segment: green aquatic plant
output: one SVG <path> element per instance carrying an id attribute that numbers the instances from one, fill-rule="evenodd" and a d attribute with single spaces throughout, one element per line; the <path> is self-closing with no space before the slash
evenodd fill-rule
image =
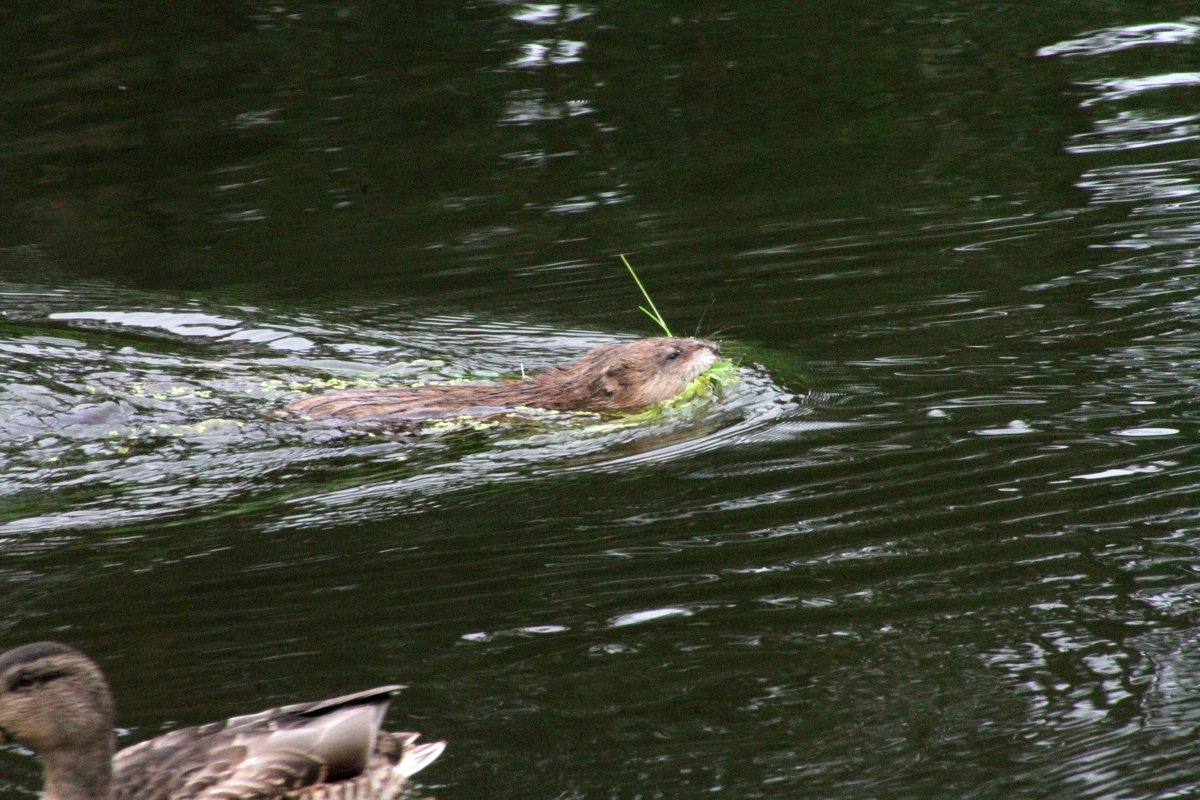
<path id="1" fill-rule="evenodd" d="M 673 335 L 653 302 L 644 286 L 637 275 L 634 269 L 623 253 L 619 256 L 625 265 L 641 291 L 648 304 L 650 309 L 639 305 L 639 309 L 649 316 L 653 320 L 658 324 L 668 337 L 674 336 Z"/>
<path id="2" fill-rule="evenodd" d="M 669 399 L 636 413 L 624 415 L 620 418 L 623 423 L 638 423 L 658 418 L 667 413 L 689 408 L 699 403 L 710 400 L 739 380 L 738 368 L 734 361 L 725 359 L 717 362 L 691 381 L 680 393 Z"/>
<path id="3" fill-rule="evenodd" d="M 665 403 L 672 406 L 686 403 L 698 399 L 710 399 L 716 394 L 735 384 L 739 379 L 738 368 L 732 359 L 724 359 L 714 364 L 690 382 L 679 395 Z"/>

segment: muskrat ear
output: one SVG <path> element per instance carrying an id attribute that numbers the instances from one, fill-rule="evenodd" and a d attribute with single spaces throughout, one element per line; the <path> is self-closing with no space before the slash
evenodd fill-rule
<path id="1" fill-rule="evenodd" d="M 604 394 L 611 397 L 617 392 L 621 385 L 620 375 L 624 368 L 620 366 L 610 366 L 605 368 L 602 377 L 601 384 Z"/>

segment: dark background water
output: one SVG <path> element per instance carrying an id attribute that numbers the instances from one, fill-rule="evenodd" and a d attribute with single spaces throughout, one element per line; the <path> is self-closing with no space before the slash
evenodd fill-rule
<path id="1" fill-rule="evenodd" d="M 91 652 L 111 675 L 126 743 L 169 727 L 397 680 L 411 685 L 390 719 L 451 743 L 421 783 L 440 798 L 921 797 L 1186 797 L 1199 780 L 1200 452 L 1196 445 L 1200 285 L 1200 26 L 1193 3 L 664 3 L 16 3 L 0 19 L 0 646 L 57 637 Z M 743 380 L 717 402 L 634 427 L 575 424 L 412 437 L 329 431 L 274 416 L 301 378 L 505 372 L 571 359 L 591 345 L 653 333 L 616 254 L 628 253 L 674 328 L 716 335 L 742 363 Z M 38 768 L 25 753 L 0 753 L 0 797 L 36 793 Z"/>

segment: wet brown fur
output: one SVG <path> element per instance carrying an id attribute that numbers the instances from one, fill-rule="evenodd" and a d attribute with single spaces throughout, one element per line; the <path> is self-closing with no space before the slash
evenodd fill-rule
<path id="1" fill-rule="evenodd" d="M 287 407 L 292 412 L 314 418 L 375 418 L 418 419 L 459 413 L 485 415 L 520 406 L 562 411 L 628 412 L 640 410 L 676 396 L 694 379 L 719 359 L 719 346 L 710 341 L 682 338 L 652 338 L 629 343 L 605 345 L 590 350 L 579 360 L 550 368 L 527 379 L 488 383 L 337 391 L 298 400 Z"/>

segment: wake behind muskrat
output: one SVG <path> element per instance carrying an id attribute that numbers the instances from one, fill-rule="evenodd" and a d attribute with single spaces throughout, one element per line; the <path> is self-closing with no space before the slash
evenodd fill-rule
<path id="1" fill-rule="evenodd" d="M 689 383 L 719 360 L 720 346 L 707 340 L 687 338 L 652 338 L 629 343 L 604 345 L 590 350 L 579 360 L 551 367 L 527 379 L 482 383 L 336 391 L 294 401 L 286 409 L 311 418 L 384 419 L 410 420 L 464 414 L 487 416 L 522 407 L 562 411 L 623 412 L 639 411 L 677 396 Z"/>

